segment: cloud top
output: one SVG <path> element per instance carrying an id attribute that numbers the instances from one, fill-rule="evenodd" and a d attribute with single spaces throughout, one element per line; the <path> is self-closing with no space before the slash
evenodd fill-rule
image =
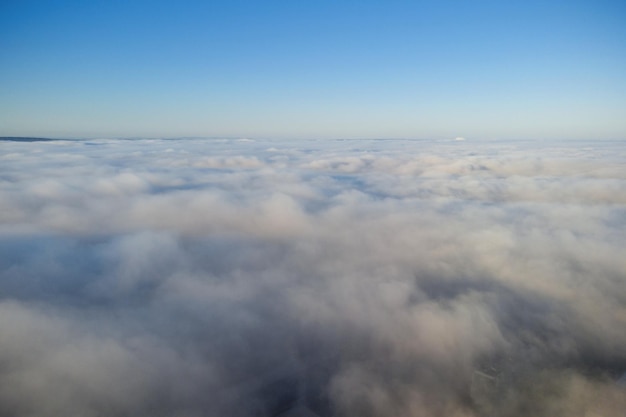
<path id="1" fill-rule="evenodd" d="M 107 415 L 194 416 L 307 414 L 323 416 L 523 416 L 620 415 L 626 405 L 625 389 L 617 382 L 626 369 L 626 267 L 621 253 L 626 245 L 626 148 L 622 142 L 557 143 L 453 141 L 215 141 L 189 140 L 121 140 L 2 143 L 0 174 L 0 312 L 0 415 L 76 416 Z"/>

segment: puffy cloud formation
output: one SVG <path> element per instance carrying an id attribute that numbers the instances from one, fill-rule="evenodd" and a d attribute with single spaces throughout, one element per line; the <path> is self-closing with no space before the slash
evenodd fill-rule
<path id="1" fill-rule="evenodd" d="M 623 142 L 323 141 L 109 140 L 0 143 L 0 416 L 373 416 L 520 417 L 621 416 L 626 406 L 626 387 L 619 380 L 626 370 L 626 147 Z"/>

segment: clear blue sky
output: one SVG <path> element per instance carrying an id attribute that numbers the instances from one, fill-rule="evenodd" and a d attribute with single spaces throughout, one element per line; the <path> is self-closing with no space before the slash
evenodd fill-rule
<path id="1" fill-rule="evenodd" d="M 60 1 L 3 0 L 0 4 L 0 134 L 62 137 L 219 136 L 297 138 L 335 137 L 496 138 L 626 138 L 626 0 L 461 1 L 286 1 Z"/>

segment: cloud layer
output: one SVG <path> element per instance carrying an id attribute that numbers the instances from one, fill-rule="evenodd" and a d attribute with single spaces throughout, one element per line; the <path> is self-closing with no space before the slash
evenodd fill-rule
<path id="1" fill-rule="evenodd" d="M 617 381 L 626 370 L 626 232 L 626 146 L 621 142 L 329 141 L 112 140 L 0 143 L 0 416 L 243 416 L 312 415 L 327 416 L 619 416 L 626 407 L 625 387 Z"/>

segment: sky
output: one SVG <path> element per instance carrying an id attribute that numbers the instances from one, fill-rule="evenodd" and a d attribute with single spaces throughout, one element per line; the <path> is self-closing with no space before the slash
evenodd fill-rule
<path id="1" fill-rule="evenodd" d="M 498 141 L 408 140 L 95 139 L 0 143 L 0 416 L 275 417 L 486 417 L 559 417 L 586 416 L 622 417 L 626 404 L 626 232 L 626 143 L 622 141 Z"/>
<path id="2" fill-rule="evenodd" d="M 0 135 L 59 137 L 176 137 L 187 136 L 285 138 L 440 138 L 457 137 L 500 139 L 625 139 L 626 135 L 626 6 L 622 0 L 572 1 L 326 1 L 302 2 L 270 1 L 29 1 L 5 0 L 0 6 Z"/>

